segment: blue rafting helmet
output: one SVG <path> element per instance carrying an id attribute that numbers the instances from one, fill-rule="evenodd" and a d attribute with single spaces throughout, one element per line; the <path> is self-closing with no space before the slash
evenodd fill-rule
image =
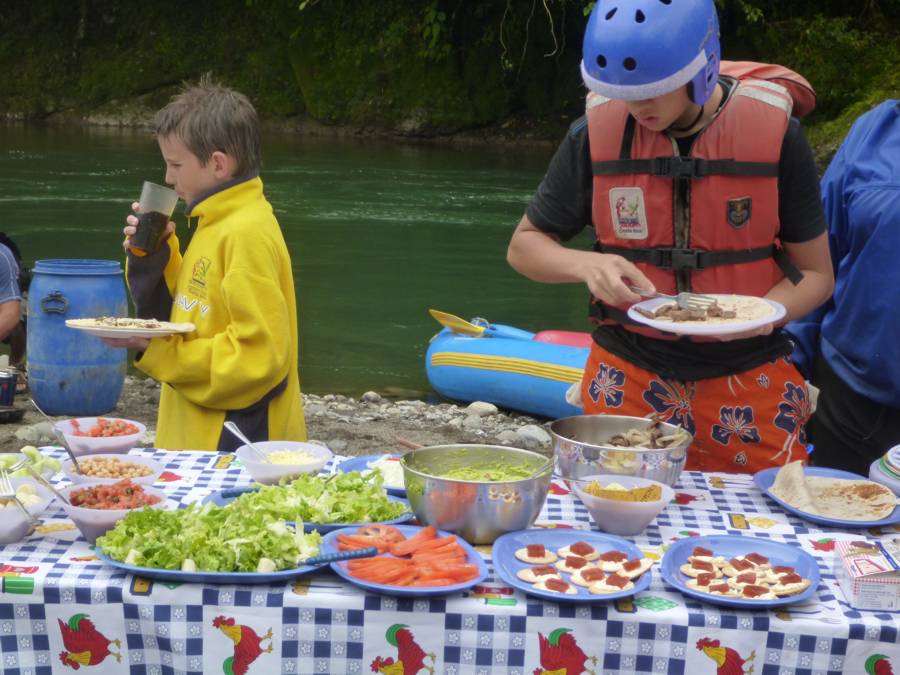
<path id="1" fill-rule="evenodd" d="M 583 43 L 582 77 L 590 90 L 609 98 L 623 100 L 643 100 L 669 93 L 688 83 L 691 100 L 701 106 L 712 93 L 717 81 L 720 57 L 719 29 L 714 0 L 597 0 L 588 22 Z"/>

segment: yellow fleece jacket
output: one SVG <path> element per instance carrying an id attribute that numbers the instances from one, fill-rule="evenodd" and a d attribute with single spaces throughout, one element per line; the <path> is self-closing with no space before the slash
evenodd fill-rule
<path id="1" fill-rule="evenodd" d="M 194 323 L 194 333 L 154 339 L 135 365 L 162 384 L 156 446 L 165 449 L 217 450 L 227 414 L 256 405 L 264 407 L 267 394 L 270 399 L 262 414 L 271 440 L 307 440 L 298 375 L 298 326 L 291 260 L 280 229 L 259 178 L 252 178 L 216 193 L 193 206 L 189 218 L 198 217 L 195 233 L 182 259 L 176 237 L 169 238 L 169 257 L 159 286 L 172 297 L 170 321 Z M 140 261 L 132 258 L 129 265 L 136 266 Z"/>

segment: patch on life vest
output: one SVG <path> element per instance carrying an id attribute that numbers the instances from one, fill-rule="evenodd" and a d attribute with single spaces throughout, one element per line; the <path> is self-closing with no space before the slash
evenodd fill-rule
<path id="1" fill-rule="evenodd" d="M 736 228 L 741 228 L 748 222 L 751 216 L 752 200 L 750 197 L 741 197 L 743 198 L 732 199 L 727 202 L 727 206 L 726 219 L 729 224 Z"/>
<path id="2" fill-rule="evenodd" d="M 646 239 L 648 235 L 648 228 L 644 201 L 642 189 L 637 187 L 629 187 L 627 188 L 612 188 L 609 192 L 609 197 L 612 223 L 616 239 Z"/>

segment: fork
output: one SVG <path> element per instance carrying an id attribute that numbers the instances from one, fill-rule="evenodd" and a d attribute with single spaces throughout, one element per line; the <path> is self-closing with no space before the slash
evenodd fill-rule
<path id="1" fill-rule="evenodd" d="M 684 309 L 695 309 L 704 310 L 713 304 L 717 302 L 716 298 L 706 295 L 688 292 L 680 292 L 676 295 L 665 294 L 657 291 L 652 293 L 645 289 L 629 286 L 629 290 L 642 296 L 650 298 L 664 298 L 675 301 L 679 308 Z"/>
<path id="2" fill-rule="evenodd" d="M 17 496 L 14 488 L 12 484 L 7 470 L 3 469 L 0 472 L 0 499 L 4 499 L 12 501 L 21 509 L 32 528 L 36 527 L 40 522 L 27 509 Z"/>

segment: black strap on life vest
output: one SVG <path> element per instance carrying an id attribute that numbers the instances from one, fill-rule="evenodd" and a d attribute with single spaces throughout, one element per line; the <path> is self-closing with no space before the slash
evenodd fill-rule
<path id="1" fill-rule="evenodd" d="M 760 177 L 778 177 L 778 163 L 740 161 L 732 159 L 713 160 L 693 157 L 674 156 L 662 156 L 649 159 L 621 159 L 596 161 L 592 162 L 592 170 L 594 176 L 633 174 L 648 174 L 660 177 L 698 179 L 712 175 Z"/>
<path id="2" fill-rule="evenodd" d="M 796 286 L 804 277 L 799 269 L 794 265 L 783 249 L 775 245 L 749 249 L 716 251 L 710 251 L 669 247 L 641 248 L 631 248 L 601 245 L 595 242 L 594 250 L 598 252 L 618 255 L 632 262 L 646 263 L 662 269 L 671 269 L 675 271 L 688 270 L 701 270 L 723 265 L 731 265 L 757 261 L 772 258 L 788 279 Z"/>

